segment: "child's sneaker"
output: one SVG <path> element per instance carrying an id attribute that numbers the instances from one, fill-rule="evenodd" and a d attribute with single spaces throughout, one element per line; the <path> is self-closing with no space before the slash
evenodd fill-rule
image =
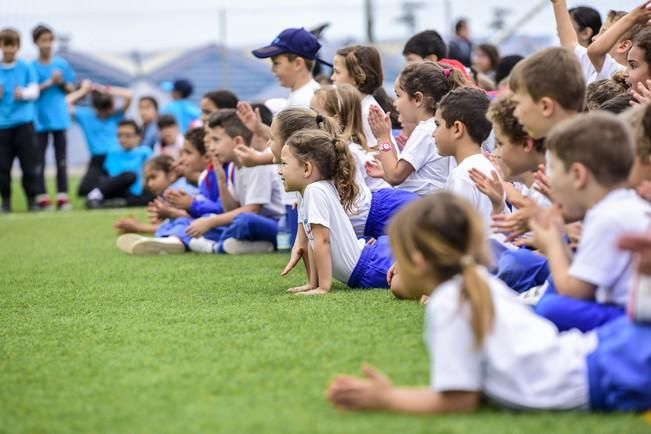
<path id="1" fill-rule="evenodd" d="M 628 314 L 631 319 L 638 322 L 651 322 L 651 276 L 640 274 L 635 280 L 629 295 Z"/>
<path id="2" fill-rule="evenodd" d="M 72 206 L 67 195 L 65 194 L 61 194 L 61 193 L 57 196 L 56 208 L 60 211 L 68 211 L 72 209 Z"/>
<path id="3" fill-rule="evenodd" d="M 245 254 L 262 253 L 274 252 L 274 244 L 268 241 L 249 241 L 239 240 L 235 238 L 229 238 L 224 240 L 222 246 L 224 252 L 233 255 Z"/>
<path id="4" fill-rule="evenodd" d="M 48 210 L 52 209 L 52 203 L 48 195 L 46 194 L 41 194 L 36 197 L 36 205 L 37 209 L 35 210 Z"/>
<path id="5" fill-rule="evenodd" d="M 155 255 L 178 254 L 185 252 L 185 247 L 183 243 L 175 237 L 154 238 L 141 236 L 136 234 L 126 234 L 119 237 L 116 242 L 117 246 L 123 251 L 129 254 L 142 256 L 147 255 Z"/>

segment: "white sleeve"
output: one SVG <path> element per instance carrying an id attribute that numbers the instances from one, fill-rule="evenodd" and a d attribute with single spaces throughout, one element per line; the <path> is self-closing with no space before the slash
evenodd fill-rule
<path id="1" fill-rule="evenodd" d="M 273 181 L 271 178 L 270 166 L 259 166 L 248 170 L 247 169 L 246 184 L 246 190 L 243 196 L 243 201 L 239 204 L 242 206 L 253 204 L 254 205 L 263 205 L 271 203 Z"/>
<path id="2" fill-rule="evenodd" d="M 631 254 L 617 249 L 617 239 L 621 234 L 621 230 L 618 230 L 618 222 L 612 218 L 600 218 L 596 217 L 584 225 L 577 251 L 570 266 L 569 273 L 572 277 L 597 286 L 611 287 L 617 279 L 621 278 L 631 259 Z"/>
<path id="3" fill-rule="evenodd" d="M 583 75 L 586 81 L 589 81 L 596 71 L 588 55 L 586 48 L 581 45 L 577 43 L 574 52 L 580 64 Z"/>
<path id="4" fill-rule="evenodd" d="M 25 100 L 34 100 L 38 99 L 40 93 L 39 89 L 39 85 L 36 83 L 31 83 L 26 87 L 22 88 L 22 99 Z"/>
<path id="5" fill-rule="evenodd" d="M 435 151 L 433 138 L 422 129 L 416 128 L 409 138 L 399 158 L 406 161 L 411 164 L 415 171 L 420 170 L 427 163 L 431 156 Z"/>
<path id="6" fill-rule="evenodd" d="M 482 194 L 473 183 L 467 181 L 467 180 L 457 177 L 453 177 L 447 185 L 446 188 L 448 191 L 464 199 L 468 202 L 476 209 L 479 202 L 479 194 Z"/>
<path id="7" fill-rule="evenodd" d="M 614 74 L 618 72 L 626 70 L 625 66 L 620 64 L 616 61 L 614 59 L 610 54 L 607 54 L 604 60 L 601 70 L 597 73 L 596 80 L 607 79 L 611 79 Z"/>
<path id="8" fill-rule="evenodd" d="M 318 187 L 313 187 L 308 190 L 305 193 L 303 205 L 304 205 L 304 214 L 303 218 L 311 225 L 316 224 L 321 225 L 329 229 L 331 228 L 331 215 L 329 207 L 331 199 L 324 190 Z"/>
<path id="9" fill-rule="evenodd" d="M 431 298 L 427 308 L 427 344 L 430 355 L 430 365 L 431 387 L 437 392 L 452 391 L 480 391 L 482 383 L 482 358 L 481 353 L 476 346 L 473 332 L 471 328 L 468 311 L 465 306 L 460 309 L 458 292 L 450 291 L 445 294 L 439 294 Z"/>

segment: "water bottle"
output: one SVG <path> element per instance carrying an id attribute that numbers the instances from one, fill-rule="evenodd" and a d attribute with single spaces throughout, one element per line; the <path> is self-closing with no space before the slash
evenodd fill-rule
<path id="1" fill-rule="evenodd" d="M 290 234 L 288 224 L 287 216 L 283 215 L 280 219 L 278 223 L 277 242 L 277 251 L 288 251 L 291 249 L 290 242 Z"/>

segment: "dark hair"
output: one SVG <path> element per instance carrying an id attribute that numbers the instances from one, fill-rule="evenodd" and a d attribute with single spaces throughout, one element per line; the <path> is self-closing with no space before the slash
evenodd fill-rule
<path id="1" fill-rule="evenodd" d="M 220 128 L 224 129 L 225 133 L 232 138 L 238 137 L 242 137 L 246 145 L 250 145 L 253 133 L 243 124 L 239 118 L 235 109 L 221 109 L 210 115 L 207 122 L 209 128 Z"/>
<path id="2" fill-rule="evenodd" d="M 518 64 L 512 72 L 509 85 L 513 92 L 524 91 L 529 95 L 534 102 L 539 102 L 544 96 L 550 98 L 557 102 L 564 109 L 580 112 L 584 109 L 586 85 L 580 65 L 574 52 L 568 49 L 559 47 L 551 47 L 539 51 L 528 57 Z"/>
<path id="3" fill-rule="evenodd" d="M 515 66 L 515 65 L 525 58 L 520 55 L 510 55 L 501 58 L 498 63 L 496 68 L 495 79 L 495 84 L 499 86 L 499 83 L 510 75 L 512 70 Z"/>
<path id="4" fill-rule="evenodd" d="M 598 34 L 602 25 L 602 20 L 598 11 L 593 8 L 584 6 L 580 6 L 569 9 L 569 13 L 580 30 L 581 31 L 589 27 L 592 31 L 592 37 Z M 590 37 L 590 43 L 592 42 Z"/>
<path id="5" fill-rule="evenodd" d="M 627 91 L 626 84 L 625 82 L 619 81 L 612 79 L 604 79 L 602 80 L 598 80 L 591 83 L 587 86 L 586 97 L 586 105 L 589 110 L 594 110 L 599 108 L 601 104 Z"/>
<path id="6" fill-rule="evenodd" d="M 189 129 L 185 134 L 184 139 L 189 143 L 198 151 L 201 156 L 205 155 L 206 151 L 204 138 L 205 136 L 205 132 L 203 127 L 197 127 Z"/>
<path id="7" fill-rule="evenodd" d="M 143 96 L 139 98 L 139 102 L 147 101 L 151 103 L 154 107 L 157 112 L 159 109 L 159 105 L 155 97 L 146 95 L 148 96 Z"/>
<path id="8" fill-rule="evenodd" d="M 613 114 L 617 114 L 621 113 L 625 111 L 631 107 L 631 101 L 635 100 L 632 95 L 627 93 L 623 93 L 612 98 L 602 103 L 597 110 L 609 112 Z"/>
<path id="9" fill-rule="evenodd" d="M 434 30 L 425 30 L 414 35 L 407 41 L 402 52 L 403 56 L 414 54 L 424 58 L 433 55 L 437 56 L 437 60 L 447 57 L 447 46 L 440 34 Z"/>
<path id="10" fill-rule="evenodd" d="M 98 111 L 104 112 L 112 110 L 114 105 L 114 101 L 111 95 L 95 90 L 91 92 L 91 105 Z"/>
<path id="11" fill-rule="evenodd" d="M 302 108 L 294 107 L 285 109 L 278 113 L 275 120 L 278 126 L 277 129 L 280 141 L 285 142 L 295 133 L 302 130 L 321 129 L 333 136 L 340 133 L 340 125 L 332 117 L 319 115 L 314 110 Z"/>
<path id="12" fill-rule="evenodd" d="M 45 34 L 49 34 L 54 35 L 54 34 L 53 30 L 49 27 L 45 25 L 41 24 L 39 24 L 33 29 L 32 34 L 33 42 L 36 43 L 41 36 Z"/>
<path id="13" fill-rule="evenodd" d="M 120 127 L 127 126 L 131 127 L 134 131 L 136 135 L 141 135 L 141 129 L 134 119 L 122 119 L 118 124 L 118 128 Z"/>
<path id="14" fill-rule="evenodd" d="M 386 91 L 382 86 L 375 91 L 373 95 L 376 101 L 385 113 L 389 112 L 393 130 L 401 128 L 401 125 L 398 119 L 400 114 L 395 110 L 393 105 L 394 101 L 393 99 Z"/>
<path id="15" fill-rule="evenodd" d="M 564 165 L 567 171 L 573 163 L 579 163 L 585 166 L 600 185 L 609 187 L 622 183 L 627 180 L 634 161 L 634 146 L 632 136 L 626 125 L 616 115 L 601 111 L 597 111 L 579 115 L 554 126 L 546 138 L 546 144 L 548 148 Z"/>
<path id="16" fill-rule="evenodd" d="M 157 126 L 159 130 L 174 126 L 178 126 L 178 124 L 174 116 L 169 114 L 163 114 L 158 118 L 157 122 Z"/>
<path id="17" fill-rule="evenodd" d="M 460 18 L 455 24 L 455 33 L 457 33 L 457 35 L 462 28 L 467 26 L 467 19 L 463 18 Z"/>
<path id="18" fill-rule="evenodd" d="M 468 134 L 477 145 L 481 145 L 489 136 L 492 126 L 486 115 L 490 102 L 485 92 L 477 88 L 467 87 L 463 87 L 450 92 L 439 102 L 439 109 L 441 116 L 445 122 L 447 127 L 452 126 L 456 121 L 463 123 Z"/>
<path id="19" fill-rule="evenodd" d="M 167 174 L 171 173 L 174 160 L 171 156 L 167 155 L 159 155 L 150 159 L 146 162 L 145 166 L 155 171 L 161 171 Z"/>
<path id="20" fill-rule="evenodd" d="M 462 73 L 455 68 L 429 61 L 407 65 L 400 74 L 398 81 L 400 88 L 405 91 L 410 98 L 415 98 L 417 92 L 420 92 L 426 100 L 426 107 L 430 113 L 434 113 L 439 102 L 447 93 L 456 88 L 467 84 L 466 80 Z"/>
<path id="21" fill-rule="evenodd" d="M 376 48 L 371 46 L 355 45 L 337 50 L 336 54 L 343 57 L 349 74 L 358 90 L 364 94 L 372 95 L 382 84 L 384 79 L 383 70 L 380 54 Z"/>
<path id="22" fill-rule="evenodd" d="M 270 126 L 273 120 L 273 114 L 269 108 L 263 103 L 258 102 L 256 103 L 252 103 L 251 106 L 254 110 L 258 110 L 259 111 L 262 123 L 268 126 Z"/>
<path id="23" fill-rule="evenodd" d="M 334 136 L 323 130 L 313 129 L 300 131 L 291 135 L 286 144 L 292 153 L 299 161 L 304 162 L 310 161 L 317 167 L 322 177 L 327 180 L 332 180 L 341 200 L 342 205 L 347 212 L 354 211 L 354 203 L 359 193 L 359 187 L 355 181 L 355 161 L 348 148 L 347 141 L 339 136 Z"/>
<path id="24" fill-rule="evenodd" d="M 12 28 L 6 28 L 0 31 L 0 44 L 10 46 L 20 46 L 20 35 L 18 31 Z"/>
<path id="25" fill-rule="evenodd" d="M 213 102 L 217 109 L 236 108 L 238 101 L 237 96 L 232 92 L 228 90 L 223 89 L 221 90 L 211 91 L 204 94 L 203 97 Z"/>
<path id="26" fill-rule="evenodd" d="M 287 58 L 289 62 L 293 62 L 300 57 L 303 60 L 307 70 L 311 73 L 314 67 L 315 61 L 300 56 L 295 53 L 289 52 L 284 52 L 272 57 L 272 59 L 276 57 L 283 56 Z"/>
<path id="27" fill-rule="evenodd" d="M 635 35 L 633 39 L 633 45 L 638 47 L 645 51 L 644 59 L 645 63 L 651 68 L 651 28 L 646 28 Z"/>
<path id="28" fill-rule="evenodd" d="M 485 43 L 477 46 L 477 49 L 482 51 L 489 59 L 490 63 L 491 70 L 495 70 L 498 65 L 500 60 L 498 48 L 494 45 Z"/>

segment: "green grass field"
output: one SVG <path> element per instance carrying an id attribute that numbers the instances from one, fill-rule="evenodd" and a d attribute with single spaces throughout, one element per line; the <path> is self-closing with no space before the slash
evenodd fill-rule
<path id="1" fill-rule="evenodd" d="M 281 254 L 241 257 L 187 255 L 172 257 L 128 257 L 115 248 L 111 222 L 125 211 L 73 211 L 66 213 L 15 214 L 0 217 L 0 433 L 206 433 L 210 432 L 317 433 L 643 433 L 651 430 L 639 415 L 589 415 L 581 413 L 518 413 L 486 407 L 477 415 L 416 417 L 381 414 L 343 414 L 332 409 L 324 399 L 324 388 L 334 373 L 357 373 L 361 361 L 369 361 L 387 373 L 396 383 L 417 385 L 428 383 L 428 362 L 421 335 L 423 310 L 417 303 L 396 301 L 385 291 L 351 291 L 339 284 L 328 297 L 304 298 L 285 294 L 285 288 L 303 281 L 299 271 L 286 280 L 278 275 L 288 256 Z M 16 210 L 23 200 L 15 194 Z"/>

